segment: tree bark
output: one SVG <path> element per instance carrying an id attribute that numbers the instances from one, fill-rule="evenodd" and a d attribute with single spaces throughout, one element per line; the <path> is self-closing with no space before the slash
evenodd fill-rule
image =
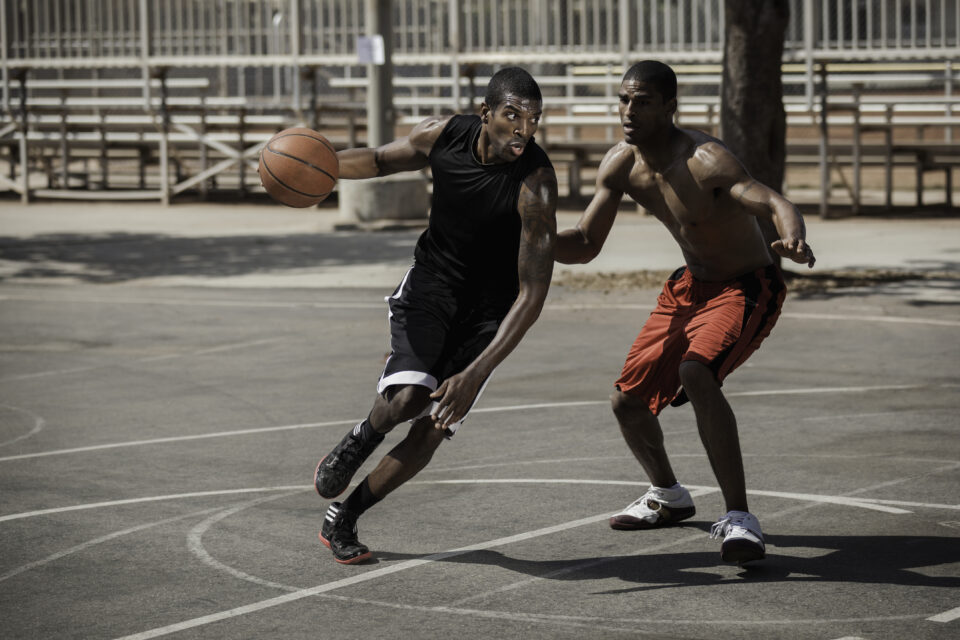
<path id="1" fill-rule="evenodd" d="M 755 179 L 781 193 L 785 174 L 786 127 L 781 70 L 785 34 L 790 15 L 788 0 L 725 0 L 725 39 L 721 93 L 721 137 L 726 145 L 740 160 Z M 779 237 L 771 221 L 761 220 L 761 227 L 769 243 Z M 772 253 L 778 264 L 779 257 Z"/>

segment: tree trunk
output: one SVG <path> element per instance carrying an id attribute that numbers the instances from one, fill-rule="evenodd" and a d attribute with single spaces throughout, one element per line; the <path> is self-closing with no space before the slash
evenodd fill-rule
<path id="1" fill-rule="evenodd" d="M 755 179 L 781 193 L 784 179 L 786 122 L 783 100 L 781 66 L 786 28 L 789 20 L 789 0 L 725 0 L 725 39 L 721 93 L 721 138 Z M 776 240 L 778 235 L 771 221 L 761 220 L 761 227 L 769 243 Z M 772 255 L 779 264 L 779 257 Z"/>

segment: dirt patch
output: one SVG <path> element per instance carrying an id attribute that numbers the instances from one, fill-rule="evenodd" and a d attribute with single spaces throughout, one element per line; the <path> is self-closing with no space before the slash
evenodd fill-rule
<path id="1" fill-rule="evenodd" d="M 908 281 L 943 280 L 960 281 L 960 274 L 949 271 L 919 271 L 876 269 L 801 272 L 783 271 L 790 292 L 801 294 L 817 293 L 843 288 L 876 286 L 889 283 Z M 673 271 L 667 270 L 642 270 L 626 272 L 575 273 L 567 271 L 558 272 L 553 279 L 553 284 L 577 290 L 586 290 L 606 292 L 631 289 L 660 289 Z"/>

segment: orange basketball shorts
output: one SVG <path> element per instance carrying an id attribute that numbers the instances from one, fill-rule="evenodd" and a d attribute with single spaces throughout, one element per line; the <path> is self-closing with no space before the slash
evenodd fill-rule
<path id="1" fill-rule="evenodd" d="M 669 404 L 677 406 L 688 400 L 681 387 L 679 368 L 683 361 L 698 361 L 709 367 L 721 384 L 726 376 L 744 362 L 770 333 L 779 316 L 786 291 L 781 270 L 773 264 L 725 282 L 706 282 L 695 279 L 686 267 L 677 270 L 666 283 L 658 299 L 658 303 L 630 349 L 619 379 L 615 383 L 616 390 L 644 399 L 655 416 Z"/>

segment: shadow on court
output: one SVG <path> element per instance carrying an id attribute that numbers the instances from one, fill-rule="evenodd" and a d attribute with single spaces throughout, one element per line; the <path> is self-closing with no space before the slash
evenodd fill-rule
<path id="1" fill-rule="evenodd" d="M 615 579 L 627 584 L 643 583 L 639 586 L 595 592 L 601 594 L 620 594 L 709 585 L 739 581 L 766 582 L 851 583 L 956 589 L 960 586 L 960 576 L 923 575 L 922 568 L 960 561 L 960 547 L 955 538 L 926 536 L 809 536 L 767 535 L 767 546 L 774 546 L 766 560 L 741 566 L 735 580 L 716 572 L 718 552 L 663 553 L 572 558 L 568 557 L 545 561 L 524 560 L 493 550 L 482 550 L 441 560 L 448 563 L 490 565 L 535 578 L 563 581 L 589 581 Z M 395 553 L 381 550 L 377 555 L 384 561 L 416 559 L 421 555 Z M 816 557 L 795 557 L 790 552 L 796 548 L 817 553 Z M 695 527 L 709 531 L 709 524 Z"/>
<path id="2" fill-rule="evenodd" d="M 378 233 L 299 234 L 295 235 L 204 237 L 199 238 L 144 234 L 113 233 L 100 235 L 56 234 L 36 236 L 26 239 L 0 237 L 0 259 L 18 264 L 8 265 L 6 278 L 33 279 L 72 277 L 91 284 L 120 283 L 145 278 L 170 276 L 223 277 L 323 266 L 344 266 L 368 264 L 373 261 L 405 264 L 412 260 L 413 247 L 418 234 L 414 232 L 382 232 Z"/>

